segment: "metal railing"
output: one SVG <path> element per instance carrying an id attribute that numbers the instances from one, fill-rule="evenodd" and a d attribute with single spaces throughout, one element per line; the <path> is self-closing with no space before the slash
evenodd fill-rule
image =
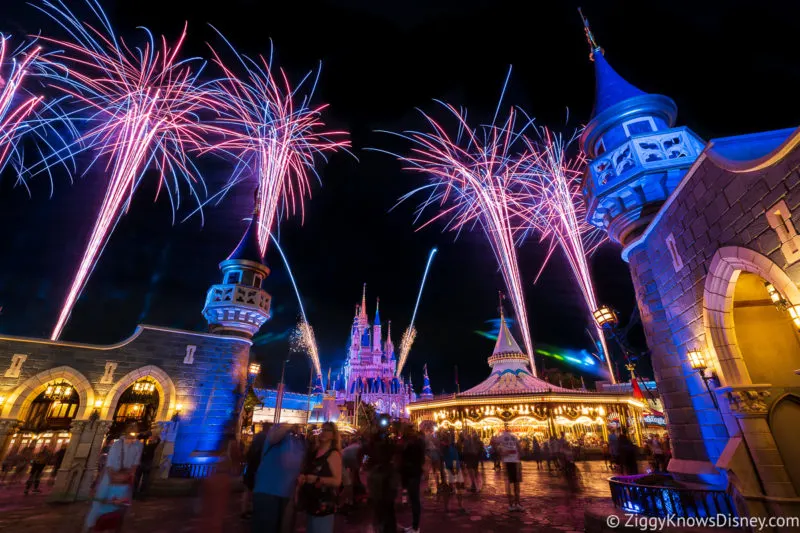
<path id="1" fill-rule="evenodd" d="M 644 485 L 636 482 L 649 474 L 630 476 L 614 476 L 609 479 L 611 494 L 614 506 L 628 513 L 659 517 L 708 517 L 720 514 L 731 516 L 737 516 L 736 511 L 728 494 L 724 490 L 702 489 L 655 485 Z"/>
<path id="2" fill-rule="evenodd" d="M 170 468 L 169 475 L 170 478 L 186 479 L 200 479 L 208 477 L 212 475 L 217 471 L 218 463 L 173 463 Z M 243 463 L 233 474 L 238 475 L 243 473 L 247 463 Z"/>

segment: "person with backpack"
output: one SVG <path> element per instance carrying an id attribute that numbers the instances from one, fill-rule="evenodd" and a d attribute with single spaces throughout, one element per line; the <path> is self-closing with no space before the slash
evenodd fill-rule
<path id="1" fill-rule="evenodd" d="M 305 440 L 301 433 L 297 424 L 291 425 L 282 424 L 274 426 L 267 432 L 259 464 L 256 471 L 253 493 L 252 533 L 291 533 L 294 529 L 294 498 L 297 481 L 302 467 L 305 454 Z"/>

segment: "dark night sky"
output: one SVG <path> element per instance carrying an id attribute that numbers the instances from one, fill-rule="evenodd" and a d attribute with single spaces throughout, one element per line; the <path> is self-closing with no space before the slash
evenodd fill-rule
<path id="1" fill-rule="evenodd" d="M 397 130 L 422 126 L 414 107 L 434 110 L 433 97 L 468 107 L 473 118 L 491 118 L 508 65 L 515 66 L 506 103 L 521 105 L 541 123 L 560 129 L 569 110 L 571 128 L 586 120 L 592 108 L 594 81 L 576 3 L 451 0 L 273 2 L 266 0 L 228 0 L 212 3 L 193 0 L 104 1 L 118 30 L 135 39 L 138 24 L 174 36 L 188 18 L 192 53 L 204 53 L 204 41 L 214 38 L 205 23 L 213 23 L 248 54 L 266 53 L 273 38 L 278 62 L 295 80 L 322 60 L 324 65 L 316 99 L 331 106 L 326 118 L 331 126 L 350 130 L 358 162 L 343 153 L 318 167 L 324 184 L 308 203 L 304 226 L 296 217 L 281 224 L 281 236 L 318 338 L 324 367 L 342 362 L 354 305 L 366 280 L 372 314 L 376 295 L 381 298 L 381 318 L 394 320 L 395 344 L 410 317 L 428 250 L 439 247 L 417 320 L 418 336 L 407 367 L 419 387 L 423 362 L 428 363 L 434 390 L 453 389 L 453 365 L 458 363 L 462 388 L 484 379 L 492 343 L 473 333 L 496 315 L 496 293 L 503 284 L 488 246 L 479 234 L 465 234 L 456 242 L 438 226 L 413 232 L 411 203 L 388 213 L 399 196 L 422 182 L 421 176 L 402 173 L 392 157 L 363 151 L 368 146 L 394 146 L 375 129 Z M 641 89 L 671 96 L 679 104 L 679 119 L 705 139 L 797 125 L 800 119 L 796 93 L 800 80 L 796 51 L 796 27 L 800 6 L 792 2 L 723 1 L 625 2 L 582 2 L 597 37 L 617 71 Z M 207 208 L 204 226 L 197 217 L 173 227 L 167 200 L 152 201 L 155 190 L 152 179 L 140 189 L 128 215 L 121 220 L 62 338 L 107 344 L 129 336 L 138 322 L 199 330 L 206 326 L 200 313 L 208 285 L 219 281 L 217 265 L 237 243 L 250 210 L 252 186 L 236 189 L 217 207 Z M 72 184 L 57 175 L 52 199 L 45 179 L 34 182 L 32 199 L 22 188 L 12 189 L 8 173 L 0 185 L 0 220 L 4 229 L 0 273 L 0 332 L 45 337 L 51 330 L 101 199 L 102 177 L 97 168 Z M 520 251 L 533 337 L 540 342 L 579 349 L 588 347 L 584 306 L 563 261 L 556 256 L 536 287 L 531 283 L 543 255 L 532 243 Z M 274 318 L 261 330 L 267 341 L 254 348 L 264 367 L 263 382 L 274 385 L 299 308 L 279 256 L 272 250 L 267 259 L 274 272 L 264 286 L 273 296 Z M 629 276 L 616 247 L 607 244 L 592 260 L 600 301 L 615 306 L 626 320 L 635 302 Z M 35 32 L 46 23 L 22 0 L 4 0 L 0 27 L 7 32 Z M 308 376 L 303 357 L 296 356 L 288 371 L 291 388 L 302 391 Z M 202 164 L 212 189 L 226 179 L 224 164 Z"/>

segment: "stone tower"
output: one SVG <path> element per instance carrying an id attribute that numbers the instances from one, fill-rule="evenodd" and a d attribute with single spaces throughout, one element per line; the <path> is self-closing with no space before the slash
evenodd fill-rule
<path id="1" fill-rule="evenodd" d="M 222 275 L 222 283 L 214 285 L 208 291 L 203 313 L 209 325 L 210 333 L 223 334 L 251 339 L 260 328 L 270 317 L 270 295 L 262 289 L 262 283 L 271 271 L 263 262 L 258 244 L 257 217 L 254 215 L 242 239 L 228 258 L 219 264 Z"/>
<path id="2" fill-rule="evenodd" d="M 677 115 L 677 106 L 673 100 L 663 95 L 645 93 L 627 82 L 610 66 L 584 18 L 584 24 L 596 77 L 595 101 L 592 116 L 580 138 L 581 148 L 586 153 L 589 162 L 584 180 L 583 193 L 587 206 L 587 222 L 606 231 L 612 240 L 626 246 L 641 234 L 703 150 L 705 143 L 686 127 L 674 127 Z"/>

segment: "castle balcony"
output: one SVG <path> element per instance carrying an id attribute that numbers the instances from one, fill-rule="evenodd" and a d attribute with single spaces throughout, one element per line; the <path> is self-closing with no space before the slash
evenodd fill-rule
<path id="1" fill-rule="evenodd" d="M 616 217 L 634 212 L 634 219 L 648 205 L 663 203 L 677 186 L 683 176 L 696 160 L 705 147 L 705 142 L 685 126 L 631 136 L 626 142 L 591 161 L 584 177 L 583 194 L 587 202 L 587 221 L 594 226 L 607 230 Z M 612 238 L 618 239 L 611 230 Z"/>
<path id="2" fill-rule="evenodd" d="M 203 312 L 206 318 L 212 326 L 212 330 L 217 329 L 228 329 L 247 332 L 253 334 L 271 317 L 270 308 L 271 296 L 265 291 L 259 288 L 236 284 L 220 284 L 211 286 L 208 292 Z"/>

